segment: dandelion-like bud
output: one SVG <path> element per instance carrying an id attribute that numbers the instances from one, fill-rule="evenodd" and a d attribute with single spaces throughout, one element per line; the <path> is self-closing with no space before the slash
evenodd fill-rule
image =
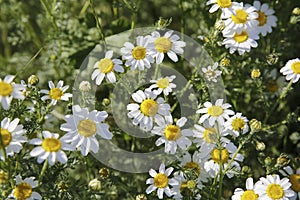
<path id="1" fill-rule="evenodd" d="M 220 64 L 222 67 L 228 67 L 230 64 L 230 59 L 229 59 L 225 57 L 226 58 L 221 59 Z"/>
<path id="2" fill-rule="evenodd" d="M 215 23 L 215 27 L 219 32 L 220 30 L 220 32 L 224 30 L 226 26 L 225 25 L 225 24 L 223 20 L 219 20 Z"/>
<path id="3" fill-rule="evenodd" d="M 279 58 L 279 57 L 278 53 L 273 53 L 271 54 L 270 54 L 266 57 L 268 65 L 269 64 L 270 65 L 274 65 L 278 62 Z"/>
<path id="4" fill-rule="evenodd" d="M 276 165 L 283 166 L 287 166 L 289 164 L 290 160 L 288 156 L 284 154 L 282 154 L 277 158 L 276 163 Z"/>
<path id="5" fill-rule="evenodd" d="M 257 142 L 256 145 L 256 150 L 259 151 L 264 151 L 266 147 L 266 145 L 262 142 Z"/>
<path id="6" fill-rule="evenodd" d="M 250 123 L 251 130 L 260 130 L 261 128 L 261 122 L 255 119 L 251 119 L 253 120 L 250 120 L 249 125 Z"/>
<path id="7" fill-rule="evenodd" d="M 292 14 L 296 15 L 300 15 L 300 8 L 299 7 L 295 7 L 292 12 Z"/>
<path id="8" fill-rule="evenodd" d="M 39 81 L 39 78 L 35 75 L 31 75 L 28 79 L 28 83 L 32 85 L 37 85 Z"/>
<path id="9" fill-rule="evenodd" d="M 3 172 L 5 171 L 0 170 L 0 185 L 5 184 L 6 184 L 8 180 L 8 176 L 7 173 Z"/>
<path id="10" fill-rule="evenodd" d="M 255 79 L 260 77 L 261 73 L 259 69 L 253 69 L 251 72 L 251 78 Z"/>
<path id="11" fill-rule="evenodd" d="M 142 194 L 140 194 L 136 196 L 136 200 L 147 200 L 147 199 L 146 195 Z"/>
<path id="12" fill-rule="evenodd" d="M 101 182 L 97 179 L 92 179 L 89 183 L 88 185 L 91 189 L 96 191 L 101 189 Z"/>
<path id="13" fill-rule="evenodd" d="M 101 168 L 99 171 L 100 177 L 104 178 L 108 178 L 110 174 L 110 173 L 109 169 L 105 168 Z"/>
<path id="14" fill-rule="evenodd" d="M 83 92 L 87 92 L 91 90 L 91 84 L 87 81 L 82 81 L 79 85 L 79 90 Z"/>

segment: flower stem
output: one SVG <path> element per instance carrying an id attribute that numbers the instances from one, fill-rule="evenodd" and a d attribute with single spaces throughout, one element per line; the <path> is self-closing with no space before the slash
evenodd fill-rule
<path id="1" fill-rule="evenodd" d="M 48 166 L 48 160 L 45 160 L 40 174 L 39 176 L 38 183 L 38 187 L 39 187 L 43 176 Z"/>

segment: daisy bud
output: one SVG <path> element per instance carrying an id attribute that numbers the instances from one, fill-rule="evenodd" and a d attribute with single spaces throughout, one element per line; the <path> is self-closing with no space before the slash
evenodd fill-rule
<path id="1" fill-rule="evenodd" d="M 91 189 L 97 191 L 95 190 L 100 190 L 101 186 L 101 182 L 97 179 L 94 179 L 90 181 L 88 185 Z"/>
<path id="2" fill-rule="evenodd" d="M 7 173 L 3 172 L 5 171 L 0 170 L 0 185 L 2 185 L 3 183 L 3 185 L 7 183 L 8 179 L 8 177 Z"/>
<path id="3" fill-rule="evenodd" d="M 255 119 L 251 119 L 253 120 L 250 120 L 249 125 L 250 123 L 251 130 L 255 131 L 256 129 L 256 131 L 261 129 L 261 122 Z"/>
<path id="4" fill-rule="evenodd" d="M 260 77 L 261 73 L 259 69 L 253 69 L 251 72 L 251 78 L 255 79 Z"/>
<path id="5" fill-rule="evenodd" d="M 267 165 L 265 166 L 269 166 L 272 162 L 272 158 L 270 158 L 269 156 L 265 158 L 264 163 Z"/>
<path id="6" fill-rule="evenodd" d="M 245 166 L 242 167 L 242 172 L 246 174 L 250 174 L 251 172 L 251 168 L 245 165 Z"/>
<path id="7" fill-rule="evenodd" d="M 225 24 L 223 20 L 219 20 L 215 23 L 215 27 L 219 32 L 220 30 L 220 32 L 224 30 L 226 26 L 225 25 Z"/>
<path id="8" fill-rule="evenodd" d="M 110 174 L 110 173 L 109 169 L 105 168 L 101 168 L 99 171 L 100 177 L 103 178 L 108 178 Z"/>
<path id="9" fill-rule="evenodd" d="M 64 193 L 62 192 L 67 192 L 68 188 L 68 187 L 67 183 L 66 183 L 62 181 L 60 182 L 59 182 L 57 186 L 59 190 L 59 192 Z"/>
<path id="10" fill-rule="evenodd" d="M 102 105 L 107 106 L 111 103 L 110 99 L 106 98 L 105 97 L 102 101 Z"/>
<path id="11" fill-rule="evenodd" d="M 136 196 L 136 200 L 147 200 L 147 199 L 146 195 L 142 194 L 140 194 Z"/>
<path id="12" fill-rule="evenodd" d="M 52 54 L 50 57 L 50 60 L 56 60 L 57 56 L 56 58 L 56 55 Z"/>
<path id="13" fill-rule="evenodd" d="M 31 75 L 28 79 L 28 83 L 32 85 L 37 85 L 39 81 L 38 77 L 35 75 Z"/>
<path id="14" fill-rule="evenodd" d="M 300 8 L 298 7 L 297 7 L 293 9 L 292 14 L 296 15 L 300 15 Z"/>
<path id="15" fill-rule="evenodd" d="M 221 59 L 220 64 L 222 67 L 228 67 L 230 64 L 230 59 L 229 59 L 225 57 L 226 58 Z"/>
<path id="16" fill-rule="evenodd" d="M 82 81 L 79 85 L 79 87 L 80 91 L 85 92 L 87 92 L 91 90 L 91 84 L 87 81 Z"/>
<path id="17" fill-rule="evenodd" d="M 270 65 L 274 65 L 278 62 L 279 58 L 279 57 L 278 53 L 273 53 L 271 54 L 270 54 L 266 57 L 268 65 L 269 64 Z"/>
<path id="18" fill-rule="evenodd" d="M 284 154 L 282 154 L 277 158 L 276 165 L 283 166 L 287 166 L 289 164 L 290 160 L 288 156 Z"/>
<path id="19" fill-rule="evenodd" d="M 257 142 L 256 145 L 256 150 L 259 151 L 264 151 L 266 147 L 264 143 L 262 142 Z"/>

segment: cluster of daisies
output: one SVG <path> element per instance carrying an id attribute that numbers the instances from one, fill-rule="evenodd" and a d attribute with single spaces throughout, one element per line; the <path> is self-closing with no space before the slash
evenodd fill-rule
<path id="1" fill-rule="evenodd" d="M 232 55 L 236 50 L 240 56 L 246 52 L 250 52 L 250 48 L 256 48 L 258 45 L 256 41 L 259 39 L 259 35 L 266 36 L 267 34 L 272 32 L 272 28 L 276 26 L 277 21 L 277 17 L 274 15 L 275 11 L 266 3 L 262 3 L 259 1 L 254 1 L 253 5 L 247 4 L 242 3 L 244 2 L 233 2 L 230 0 L 209 0 L 206 5 L 212 5 L 208 12 L 212 13 L 215 12 L 219 9 L 221 10 L 221 14 L 220 19 L 218 27 L 222 32 L 224 39 L 222 44 L 228 49 Z"/>

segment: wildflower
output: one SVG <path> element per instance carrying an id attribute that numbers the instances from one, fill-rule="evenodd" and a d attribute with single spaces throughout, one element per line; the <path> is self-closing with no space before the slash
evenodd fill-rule
<path id="1" fill-rule="evenodd" d="M 223 67 L 228 67 L 230 64 L 230 59 L 229 59 L 225 57 L 226 58 L 222 58 L 220 62 L 220 65 Z"/>
<path id="2" fill-rule="evenodd" d="M 261 73 L 259 69 L 253 69 L 251 72 L 251 78 L 255 79 L 260 77 Z"/>
<path id="3" fill-rule="evenodd" d="M 264 151 L 266 147 L 265 143 L 261 142 L 257 142 L 256 145 L 256 150 L 259 151 Z"/>
<path id="4" fill-rule="evenodd" d="M 242 116 L 242 113 L 236 113 L 235 115 L 228 119 L 229 120 L 225 122 L 225 128 L 227 132 L 228 130 L 230 134 L 236 137 L 238 137 L 240 133 L 243 134 L 247 133 L 249 129 L 248 124 L 248 119 L 246 117 Z"/>
<path id="5" fill-rule="evenodd" d="M 39 78 L 35 75 L 31 75 L 28 79 L 28 83 L 31 85 L 37 85 L 39 81 Z"/>
<path id="6" fill-rule="evenodd" d="M 269 54 L 266 58 L 267 59 L 267 63 L 270 65 L 274 65 L 278 62 L 279 58 L 279 54 L 277 53 L 273 53 Z"/>
<path id="7" fill-rule="evenodd" d="M 182 200 L 185 194 L 188 194 L 188 196 L 192 197 L 193 195 L 192 191 L 195 189 L 196 185 L 195 181 L 194 180 L 190 180 L 186 178 L 186 177 L 182 171 L 179 171 L 174 173 L 174 177 L 178 182 L 179 184 L 174 186 L 173 189 L 173 190 L 175 194 L 173 198 L 173 199 L 178 200 Z"/>
<path id="8" fill-rule="evenodd" d="M 250 125 L 251 130 L 260 130 L 261 128 L 261 122 L 256 119 L 251 119 L 249 123 Z"/>
<path id="9" fill-rule="evenodd" d="M 246 189 L 248 190 L 244 191 L 244 190 L 240 188 L 236 188 L 234 192 L 234 195 L 232 196 L 232 200 L 257 200 L 258 198 L 258 194 L 255 193 L 255 187 L 256 187 L 253 183 L 253 179 L 251 178 L 247 178 L 246 183 Z"/>
<path id="10" fill-rule="evenodd" d="M 203 114 L 199 120 L 199 123 L 203 123 L 204 121 L 204 120 L 208 119 L 211 126 L 213 126 L 215 123 L 217 121 L 219 125 L 220 126 L 224 125 L 224 119 L 229 119 L 229 115 L 233 115 L 234 113 L 233 111 L 228 109 L 229 107 L 230 109 L 231 105 L 227 103 L 223 104 L 223 99 L 217 99 L 214 106 L 211 102 L 205 102 L 204 104 L 205 108 L 200 109 L 195 112 L 199 113 L 203 113 Z"/>
<path id="11" fill-rule="evenodd" d="M 294 80 L 291 82 L 295 83 L 299 80 L 300 76 L 300 59 L 298 58 L 290 60 L 289 60 L 284 67 L 280 69 L 280 72 L 284 75 L 286 76 L 286 80 Z"/>
<path id="12" fill-rule="evenodd" d="M 167 76 L 163 78 L 161 78 L 157 80 L 150 80 L 151 83 L 155 83 L 149 87 L 150 91 L 151 89 L 156 96 L 157 95 L 161 94 L 163 91 L 164 95 L 169 95 L 170 92 L 172 92 L 172 89 L 177 87 L 176 86 L 174 83 L 171 82 L 177 77 L 174 75 L 171 76 Z M 154 90 L 153 90 L 154 88 L 158 88 Z"/>
<path id="13" fill-rule="evenodd" d="M 221 18 L 226 18 L 230 16 L 231 14 L 231 10 L 233 5 L 238 4 L 235 2 L 230 1 L 232 0 L 208 0 L 206 4 L 206 5 L 210 5 L 212 4 L 214 5 L 210 8 L 209 12 L 212 13 L 213 13 L 219 9 L 223 10 L 222 11 Z"/>
<path id="14" fill-rule="evenodd" d="M 138 36 L 136 39 L 137 43 L 137 46 L 135 46 L 131 43 L 129 42 L 125 42 L 124 47 L 121 48 L 122 58 L 122 59 L 126 60 L 125 66 L 131 66 L 131 70 L 136 70 L 134 69 L 138 68 L 143 71 L 145 67 L 150 69 L 152 63 L 154 62 L 154 58 L 150 55 L 151 50 L 149 46 L 149 37 Z"/>
<path id="15" fill-rule="evenodd" d="M 30 156 L 34 157 L 38 157 L 37 161 L 39 162 L 37 163 L 41 163 L 48 158 L 48 162 L 50 166 L 54 165 L 57 159 L 60 163 L 65 164 L 67 161 L 67 157 L 63 150 L 68 150 L 70 149 L 67 144 L 62 141 L 59 139 L 59 134 L 48 132 L 50 131 L 43 131 L 42 134 L 43 135 L 43 139 L 35 138 L 31 140 L 30 139 L 30 144 L 39 145 L 41 145 L 40 146 L 33 148 L 30 153 Z"/>
<path id="16" fill-rule="evenodd" d="M 253 6 L 257 9 L 258 17 L 255 19 L 259 22 L 257 27 L 254 28 L 264 36 L 266 36 L 267 33 L 271 33 L 272 31 L 272 27 L 276 27 L 277 26 L 276 21 L 277 23 L 277 17 L 273 15 L 276 12 L 271 8 L 268 7 L 270 6 L 266 3 L 262 4 L 261 3 L 260 1 L 254 1 Z"/>
<path id="17" fill-rule="evenodd" d="M 11 102 L 13 98 L 23 100 L 25 97 L 23 93 L 23 91 L 26 87 L 22 86 L 24 85 L 12 83 L 14 76 L 10 75 L 8 75 L 2 80 L 0 77 L 0 100 L 2 107 L 4 110 L 8 110 L 10 106 Z"/>
<path id="18" fill-rule="evenodd" d="M 294 170 L 289 166 L 286 167 L 284 167 L 282 171 L 281 169 L 280 172 L 283 176 L 287 177 L 292 185 L 291 184 L 291 189 L 295 192 L 294 197 L 289 198 L 293 200 L 297 199 L 297 195 L 299 200 L 300 198 L 300 168 Z"/>
<path id="19" fill-rule="evenodd" d="M 89 182 L 88 186 L 93 190 L 96 191 L 101 189 L 101 182 L 97 179 L 93 179 Z"/>
<path id="20" fill-rule="evenodd" d="M 181 149 L 186 150 L 192 143 L 188 137 L 193 135 L 192 131 L 188 129 L 182 129 L 182 128 L 185 124 L 187 122 L 187 118 L 183 117 L 176 121 L 176 124 L 173 124 L 173 121 L 171 117 L 171 120 L 166 120 L 162 117 L 156 119 L 156 123 L 159 125 L 153 128 L 152 133 L 161 136 L 156 142 L 155 144 L 158 146 L 162 145 L 160 144 L 165 144 L 165 151 L 166 153 L 175 154 L 178 145 Z"/>
<path id="21" fill-rule="evenodd" d="M 96 134 L 103 138 L 109 140 L 112 138 L 112 134 L 109 130 L 108 125 L 102 122 L 107 118 L 108 114 L 104 111 L 100 112 L 96 110 L 89 112 L 87 108 L 82 108 L 76 104 L 73 108 L 73 115 L 65 115 L 65 119 L 67 123 L 62 124 L 60 128 L 63 131 L 67 132 L 61 139 L 62 142 L 70 143 L 71 147 L 76 148 L 80 147 L 82 156 L 85 156 L 91 151 L 95 153 L 99 152 L 99 144 L 96 138 Z"/>
<path id="22" fill-rule="evenodd" d="M 79 90 L 83 92 L 87 92 L 91 90 L 91 86 L 90 82 L 86 81 L 81 81 L 79 85 Z"/>
<path id="23" fill-rule="evenodd" d="M 224 30 L 226 26 L 225 25 L 225 24 L 223 20 L 219 20 L 215 23 L 215 27 L 219 32 L 220 30 L 220 32 Z"/>
<path id="24" fill-rule="evenodd" d="M 186 46 L 186 43 L 183 41 L 179 41 L 180 37 L 176 34 L 172 35 L 174 31 L 170 30 L 165 33 L 162 37 L 159 32 L 155 31 L 151 33 L 151 46 L 152 50 L 151 53 L 156 59 L 156 63 L 158 64 L 162 63 L 162 62 L 164 58 L 164 54 L 167 53 L 168 56 L 172 61 L 177 62 L 178 60 L 177 54 L 181 55 L 184 52 L 182 48 Z"/>
<path id="25" fill-rule="evenodd" d="M 152 129 L 154 119 L 158 118 L 159 116 L 170 117 L 170 108 L 169 104 L 166 104 L 163 98 L 159 97 L 159 98 L 152 92 L 148 90 L 145 90 L 145 92 L 138 90 L 138 91 L 132 94 L 132 99 L 137 103 L 131 103 L 127 105 L 127 110 L 129 110 L 128 116 L 129 118 L 133 118 L 133 122 L 132 120 L 133 125 L 140 125 L 141 129 L 148 131 Z"/>
<path id="26" fill-rule="evenodd" d="M 35 181 L 35 177 L 24 178 L 26 179 L 22 180 L 22 178 L 19 174 L 15 179 L 16 180 L 16 184 L 12 192 L 11 193 L 8 197 L 18 200 L 38 200 L 42 199 L 42 196 L 38 193 L 33 191 L 33 188 L 36 188 L 38 184 L 38 181 Z"/>
<path id="27" fill-rule="evenodd" d="M 173 170 L 173 167 L 172 167 L 165 169 L 165 165 L 162 163 L 159 168 L 159 173 L 152 169 L 149 170 L 149 173 L 152 178 L 150 178 L 146 180 L 146 184 L 150 184 L 150 186 L 146 189 L 146 193 L 149 194 L 153 192 L 153 191 L 157 189 L 157 195 L 159 199 L 163 199 L 163 195 L 164 193 L 169 197 L 170 197 L 175 194 L 169 186 L 169 185 L 174 186 L 178 185 L 179 184 L 177 180 L 173 178 L 169 178 Z"/>
<path id="28" fill-rule="evenodd" d="M 101 178 L 108 178 L 110 174 L 110 172 L 108 168 L 102 168 L 99 170 L 99 174 Z"/>
<path id="29" fill-rule="evenodd" d="M 116 78 L 114 72 L 112 71 L 123 72 L 124 72 L 124 70 L 122 66 L 122 61 L 119 59 L 112 59 L 113 55 L 113 51 L 108 51 L 105 53 L 105 57 L 96 62 L 94 66 L 95 69 L 91 76 L 92 80 L 96 79 L 96 84 L 99 85 L 101 84 L 105 76 L 107 80 L 112 83 L 116 82 Z"/>
<path id="30" fill-rule="evenodd" d="M 217 61 L 216 63 L 213 64 L 213 66 L 209 66 L 206 68 L 204 68 L 203 66 L 202 71 L 204 74 L 204 76 L 208 81 L 217 82 L 217 77 L 219 77 L 221 75 L 222 71 L 218 70 L 217 71 L 218 65 Z"/>
<path id="31" fill-rule="evenodd" d="M 10 119 L 6 117 L 1 121 L 0 132 L 2 141 L 0 141 L 0 149 L 5 148 L 6 156 L 5 154 L 4 156 L 2 151 L 0 151 L 0 158 L 4 161 L 5 157 L 8 156 L 13 156 L 15 152 L 16 153 L 20 153 L 19 152 L 23 147 L 21 143 L 27 142 L 27 138 L 24 135 L 26 131 L 24 130 L 22 125 L 18 125 L 20 120 L 17 118 L 11 121 Z"/>
<path id="32" fill-rule="evenodd" d="M 291 185 L 288 178 L 286 178 L 280 179 L 279 175 L 275 174 L 276 175 L 267 175 L 267 177 L 261 177 L 259 181 L 256 184 L 255 191 L 259 196 L 259 200 L 288 200 L 289 198 L 294 196 L 294 192 L 290 189 Z"/>
<path id="33" fill-rule="evenodd" d="M 51 99 L 51 103 L 52 105 L 56 105 L 56 104 L 59 100 L 68 101 L 72 96 L 73 95 L 69 93 L 65 93 L 66 91 L 69 87 L 68 85 L 64 86 L 63 85 L 64 81 L 60 80 L 57 84 L 57 86 L 56 87 L 52 81 L 50 81 L 48 82 L 50 90 L 41 90 L 40 92 L 45 94 L 47 94 L 40 99 L 44 100 Z"/>

